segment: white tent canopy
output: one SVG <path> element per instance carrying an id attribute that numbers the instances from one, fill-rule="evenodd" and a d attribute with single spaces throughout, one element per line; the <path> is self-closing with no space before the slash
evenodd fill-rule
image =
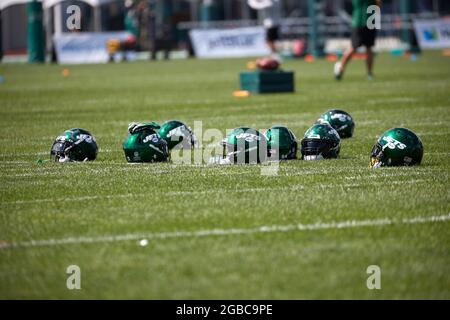
<path id="1" fill-rule="evenodd" d="M 12 5 L 21 4 L 26 3 L 32 1 L 30 0 L 0 0 L 0 10 L 4 10 L 3 9 Z M 117 0 L 78 0 L 88 4 L 93 7 L 97 7 L 103 4 L 115 1 Z M 66 0 L 38 0 L 39 2 L 43 2 L 43 6 L 47 8 L 51 7 Z"/>

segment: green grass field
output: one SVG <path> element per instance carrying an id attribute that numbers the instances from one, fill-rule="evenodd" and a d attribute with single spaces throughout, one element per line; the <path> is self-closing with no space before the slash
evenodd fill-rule
<path id="1" fill-rule="evenodd" d="M 70 66 L 70 77 L 62 77 L 62 66 L 0 65 L 0 74 L 6 78 L 0 85 L 0 241 L 0 298 L 76 298 L 214 299 L 247 298 L 269 299 L 352 298 L 372 299 L 425 298 L 450 299 L 450 221 L 427 221 L 450 213 L 449 171 L 450 167 L 450 60 L 437 52 L 426 52 L 415 62 L 385 54 L 377 56 L 375 81 L 366 80 L 362 61 L 353 61 L 343 82 L 334 82 L 331 62 L 323 61 L 309 62 L 286 60 L 283 68 L 296 70 L 296 94 L 254 95 L 247 98 L 233 98 L 232 91 L 238 89 L 238 72 L 244 70 L 247 60 L 193 60 L 102 65 Z M 131 121 L 180 119 L 193 126 L 194 120 L 203 121 L 203 129 L 217 128 L 223 131 L 242 125 L 263 129 L 275 124 L 286 124 L 300 138 L 320 114 L 332 107 L 339 107 L 351 113 L 356 122 L 355 137 L 342 142 L 341 159 L 310 162 L 300 160 L 282 163 L 276 176 L 261 176 L 261 165 L 216 166 L 161 164 L 130 165 L 126 163 L 121 145 L 127 133 L 127 124 Z M 396 125 L 408 127 L 421 137 L 426 149 L 422 166 L 368 169 L 369 153 L 378 135 Z M 98 159 L 90 163 L 35 163 L 39 159 L 48 159 L 50 146 L 59 133 L 71 127 L 84 127 L 94 133 L 100 148 Z M 66 268 L 74 264 L 81 268 L 81 290 L 68 290 Z M 368 265 L 381 266 L 381 290 L 367 290 Z M 324 226 L 301 231 L 283 228 L 299 224 Z M 250 232 L 254 227 L 281 226 L 273 232 Z M 349 223 L 357 220 L 355 228 L 340 228 L 326 223 Z M 137 245 L 140 238 L 150 239 L 147 246 Z M 7 247 L 12 243 L 24 243 L 27 247 Z M 223 234 L 211 234 L 213 229 L 221 229 Z M 390 219 L 391 223 L 378 223 L 379 219 Z M 246 232 L 231 232 L 237 228 Z"/>

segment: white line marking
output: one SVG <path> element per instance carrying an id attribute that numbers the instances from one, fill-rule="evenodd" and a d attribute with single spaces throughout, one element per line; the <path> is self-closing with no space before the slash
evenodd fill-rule
<path id="1" fill-rule="evenodd" d="M 0 207 L 5 206 L 12 205 L 33 204 L 51 202 L 74 202 L 107 199 L 117 199 L 145 197 L 148 196 L 148 193 L 137 193 L 135 194 L 130 193 L 126 194 L 104 195 L 69 197 L 59 199 L 57 198 L 46 198 L 25 200 L 5 201 L 0 203 Z M 172 191 L 167 192 L 167 196 L 208 195 L 206 194 L 239 193 L 263 192 L 268 191 L 274 192 L 283 191 L 299 191 L 305 189 L 305 185 L 296 184 L 285 187 L 264 187 L 254 188 L 232 189 L 221 189 L 199 190 L 192 191 L 188 190 Z M 308 188 L 318 188 L 323 189 L 343 187 L 341 188 L 350 188 L 361 187 L 369 185 L 385 185 L 388 187 L 394 185 L 404 185 L 417 184 L 428 180 L 422 179 L 413 179 L 415 180 L 403 181 L 395 181 L 387 183 L 383 182 L 376 182 L 372 181 L 348 183 L 338 185 L 325 183 L 321 183 L 308 186 Z"/>
<path id="2" fill-rule="evenodd" d="M 103 199 L 128 198 L 137 197 L 147 197 L 149 193 L 141 193 L 135 194 L 130 193 L 126 194 L 106 195 L 85 196 L 73 197 L 60 198 L 62 199 L 52 198 L 33 199 L 27 200 L 20 200 L 5 202 L 0 203 L 0 206 L 27 204 L 51 202 L 62 202 L 60 201 L 68 202 L 73 201 L 73 202 L 94 200 Z M 274 191 L 296 191 L 304 189 L 304 185 L 293 185 L 288 187 L 266 187 L 254 188 L 232 189 L 218 189 L 194 191 L 170 191 L 166 194 L 170 196 L 183 195 L 196 195 L 211 194 L 232 193 L 236 193 Z"/>
<path id="3" fill-rule="evenodd" d="M 20 200 L 8 202 L 5 202 L 1 203 L 2 205 L 25 204 L 39 203 L 50 202 L 72 201 L 76 202 L 80 201 L 84 201 L 100 199 L 111 199 L 120 198 L 137 197 L 147 195 L 149 194 L 119 194 L 117 195 L 103 195 L 91 196 L 69 197 L 60 199 L 54 198 L 47 198 L 27 200 Z"/>
<path id="4" fill-rule="evenodd" d="M 0 249 L 26 247 L 30 247 L 53 246 L 69 244 L 84 244 L 123 241 L 127 241 L 144 239 L 151 240 L 177 238 L 193 238 L 215 236 L 241 235 L 246 234 L 283 232 L 304 231 L 324 230 L 331 229 L 342 229 L 364 227 L 382 226 L 398 224 L 413 224 L 439 222 L 445 222 L 450 220 L 450 213 L 445 215 L 431 216 L 427 217 L 423 216 L 401 219 L 393 219 L 389 218 L 361 220 L 348 220 L 337 222 L 331 222 L 327 223 L 319 222 L 311 224 L 302 224 L 276 225 L 247 228 L 214 229 L 194 231 L 182 231 L 149 233 L 136 233 L 117 235 L 113 235 L 94 237 L 73 237 L 58 239 L 36 240 L 9 243 L 4 241 L 0 243 Z"/>

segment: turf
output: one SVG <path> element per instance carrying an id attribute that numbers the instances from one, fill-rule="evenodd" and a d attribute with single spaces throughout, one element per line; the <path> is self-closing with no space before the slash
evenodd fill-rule
<path id="1" fill-rule="evenodd" d="M 287 59 L 283 68 L 296 71 L 296 94 L 252 95 L 247 98 L 234 98 L 231 93 L 238 88 L 237 73 L 244 69 L 247 60 L 192 60 L 101 65 L 70 66 L 70 76 L 62 77 L 62 66 L 0 65 L 4 82 L 0 83 L 0 239 L 3 244 L 24 241 L 148 233 L 258 227 L 263 226 L 337 222 L 351 220 L 398 219 L 449 215 L 450 94 L 450 60 L 436 52 L 424 52 L 416 62 L 382 53 L 376 59 L 376 80 L 366 80 L 362 61 L 353 61 L 342 83 L 332 79 L 332 63 L 325 61 L 306 62 Z M 122 298 L 167 299 L 254 298 L 268 299 L 351 298 L 373 299 L 392 298 L 450 299 L 450 221 L 416 224 L 398 224 L 355 228 L 151 239 L 144 248 L 135 240 L 37 246 L 0 249 L 0 298 Z M 276 176 L 264 176 L 259 165 L 218 166 L 163 164 L 128 165 L 121 148 L 128 122 L 144 120 L 162 121 L 175 118 L 193 125 L 194 121 L 203 121 L 203 129 L 216 128 L 223 131 L 242 125 L 263 129 L 275 124 L 286 124 L 300 138 L 320 114 L 332 107 L 343 108 L 356 119 L 355 137 L 342 142 L 341 159 L 312 162 L 296 161 L 282 163 Z M 424 161 L 420 167 L 368 169 L 369 152 L 379 134 L 395 126 L 405 126 L 419 134 L 425 147 Z M 100 146 L 99 158 L 91 163 L 66 164 L 36 163 L 37 159 L 47 159 L 52 140 L 63 130 L 72 127 L 86 128 L 94 134 Z M 381 266 L 381 290 L 368 290 L 366 268 L 373 264 Z M 68 290 L 66 268 L 74 263 L 81 268 L 81 290 Z"/>

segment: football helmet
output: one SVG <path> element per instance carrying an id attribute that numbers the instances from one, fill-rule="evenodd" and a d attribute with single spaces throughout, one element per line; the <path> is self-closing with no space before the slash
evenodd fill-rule
<path id="1" fill-rule="evenodd" d="M 415 165 L 421 163 L 423 156 L 423 145 L 419 137 L 415 133 L 408 129 L 404 128 L 394 128 L 388 130 L 381 135 L 372 149 L 371 156 L 370 167 L 375 168 L 383 166 L 390 166 Z"/>
<path id="2" fill-rule="evenodd" d="M 51 148 L 50 154 L 52 159 L 53 159 L 57 162 L 82 161 L 95 160 L 98 152 L 98 147 L 95 138 L 89 131 L 79 128 L 74 128 L 65 131 L 56 138 Z"/>
<path id="3" fill-rule="evenodd" d="M 267 138 L 257 130 L 247 127 L 239 127 L 232 130 L 228 136 L 221 141 L 223 148 L 222 156 L 211 158 L 210 163 L 226 164 L 235 163 L 233 164 L 254 163 L 260 163 L 266 161 L 267 157 Z"/>
<path id="4" fill-rule="evenodd" d="M 296 138 L 294 134 L 291 130 L 284 126 L 275 125 L 268 129 L 265 134 L 268 142 L 268 146 L 269 156 L 271 160 L 288 160 L 297 158 L 297 152 L 298 146 Z"/>
<path id="5" fill-rule="evenodd" d="M 355 125 L 354 121 L 350 114 L 342 110 L 336 109 L 331 109 L 321 115 L 317 121 L 317 123 L 322 123 L 320 124 L 326 123 L 332 126 L 339 134 L 340 138 L 344 139 L 345 138 L 349 138 L 353 136 Z"/>
<path id="6" fill-rule="evenodd" d="M 336 130 L 328 124 L 316 124 L 309 128 L 306 132 L 301 142 L 301 148 L 302 160 L 316 160 L 333 158 L 337 158 L 339 154 L 340 150 L 340 137 Z"/>
<path id="7" fill-rule="evenodd" d="M 184 123 L 180 121 L 176 120 L 170 120 L 161 125 L 159 130 L 159 134 L 167 143 L 169 150 L 175 148 L 190 149 L 194 148 L 197 144 L 197 140 L 191 128 Z"/>
<path id="8" fill-rule="evenodd" d="M 128 128 L 129 134 L 123 144 L 123 148 L 127 162 L 164 162 L 169 160 L 169 152 L 167 142 L 159 136 L 157 131 L 161 126 L 155 122 L 146 122 L 144 123 L 131 123 Z"/>

